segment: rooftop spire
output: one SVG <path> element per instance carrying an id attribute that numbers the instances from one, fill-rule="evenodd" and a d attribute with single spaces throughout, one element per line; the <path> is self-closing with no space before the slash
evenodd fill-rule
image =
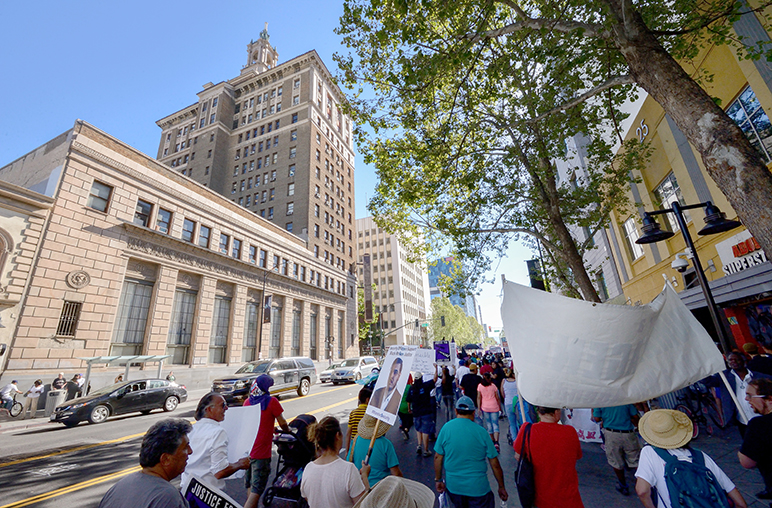
<path id="1" fill-rule="evenodd" d="M 268 22 L 266 22 L 265 21 L 264 28 L 260 33 L 260 38 L 264 40 L 268 41 L 270 37 L 267 30 L 268 26 Z"/>

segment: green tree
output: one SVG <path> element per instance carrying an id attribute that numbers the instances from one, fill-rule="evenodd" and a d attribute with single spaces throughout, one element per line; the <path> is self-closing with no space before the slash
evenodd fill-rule
<path id="1" fill-rule="evenodd" d="M 429 335 L 436 341 L 454 339 L 456 343 L 459 347 L 471 343 L 482 343 L 485 338 L 485 329 L 474 318 L 466 315 L 462 309 L 454 305 L 447 298 L 441 297 L 431 299 L 432 316 L 429 328 Z M 444 317 L 445 326 L 442 326 L 442 318 Z"/>
<path id="2" fill-rule="evenodd" d="M 357 292 L 358 320 L 358 333 L 360 348 L 360 352 L 364 352 L 364 346 L 379 346 L 381 338 L 381 331 L 378 326 L 380 314 L 373 310 L 373 321 L 369 323 L 365 321 L 365 308 L 364 287 L 358 287 Z M 373 294 L 377 290 L 377 285 L 373 283 L 372 286 Z"/>
<path id="3" fill-rule="evenodd" d="M 466 273 L 479 273 L 491 264 L 486 252 L 501 252 L 516 235 L 525 234 L 545 245 L 555 276 L 568 288 L 576 287 L 586 299 L 598 300 L 582 262 L 583 245 L 575 245 L 569 226 L 595 230 L 606 225 L 609 209 L 624 202 L 619 187 L 646 155 L 646 148 L 631 142 L 616 159 L 610 155 L 610 141 L 601 133 L 618 126 L 620 102 L 635 94 L 635 83 L 657 100 L 700 154 L 707 169 L 743 221 L 768 251 L 772 250 L 772 176 L 744 134 L 676 60 L 693 58 L 705 44 L 726 44 L 734 35 L 730 28 L 744 8 L 741 2 L 656 1 L 634 4 L 629 0 L 560 1 L 462 0 L 455 2 L 430 2 L 410 0 L 346 0 L 339 32 L 355 54 L 335 56 L 342 70 L 341 80 L 356 91 L 352 104 L 357 119 L 371 129 L 359 133 L 366 161 L 375 163 L 381 182 L 369 207 L 383 227 L 407 231 L 422 225 L 435 248 L 447 237 L 457 255 L 469 264 Z M 552 160 L 565 156 L 563 138 L 583 131 L 592 141 L 587 157 L 591 167 L 589 180 L 576 186 L 557 182 Z M 372 101 L 364 100 L 364 91 L 375 93 Z M 761 52 L 745 50 L 753 58 Z"/>

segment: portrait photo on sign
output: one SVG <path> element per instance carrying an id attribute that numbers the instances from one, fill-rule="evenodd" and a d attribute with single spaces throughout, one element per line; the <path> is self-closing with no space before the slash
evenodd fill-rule
<path id="1" fill-rule="evenodd" d="M 392 346 L 384 361 L 383 366 L 377 379 L 367 412 L 368 414 L 382 420 L 395 420 L 410 372 L 415 347 L 401 346 Z M 384 418 L 384 412 L 392 416 Z"/>

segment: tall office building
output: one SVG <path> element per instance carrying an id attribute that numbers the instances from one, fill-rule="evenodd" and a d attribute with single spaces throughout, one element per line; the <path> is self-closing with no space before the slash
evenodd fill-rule
<path id="1" fill-rule="evenodd" d="M 421 345 L 426 337 L 426 328 L 420 325 L 427 320 L 429 301 L 429 288 L 426 267 L 409 261 L 407 252 L 397 239 L 380 228 L 370 216 L 356 221 L 360 262 L 365 254 L 369 254 L 371 259 L 372 281 L 375 286 L 373 293 L 373 311 L 380 314 L 385 338 L 385 345 Z M 359 280 L 364 280 L 363 266 L 359 265 Z M 415 320 L 419 320 L 419 326 L 415 326 Z"/>
<path id="2" fill-rule="evenodd" d="M 439 297 L 447 297 L 452 304 L 462 309 L 466 315 L 474 318 L 482 325 L 482 316 L 475 296 L 470 294 L 465 297 L 455 294 L 445 295 L 442 291 L 439 284 L 443 275 L 449 277 L 451 276 L 455 261 L 453 257 L 446 257 L 435 260 L 437 261 L 428 268 L 428 279 L 430 290 L 431 299 Z"/>
<path id="3" fill-rule="evenodd" d="M 267 23 L 258 40 L 248 43 L 246 64 L 235 78 L 215 84 L 207 83 L 199 93 L 197 102 L 159 120 L 157 124 L 162 130 L 157 156 L 161 162 L 306 241 L 314 256 L 342 271 L 355 272 L 354 229 L 354 150 L 351 119 L 339 107 L 345 99 L 316 51 L 312 50 L 284 63 L 278 63 L 278 52 L 270 45 Z M 350 292 L 353 296 L 354 280 L 350 277 Z"/>

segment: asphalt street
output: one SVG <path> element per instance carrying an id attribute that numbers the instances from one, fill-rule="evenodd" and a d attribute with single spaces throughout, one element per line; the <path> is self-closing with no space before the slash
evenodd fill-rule
<path id="1" fill-rule="evenodd" d="M 104 493 L 121 477 L 138 469 L 137 457 L 142 435 L 157 420 L 171 416 L 193 419 L 193 409 L 205 390 L 190 391 L 188 401 L 171 414 L 156 410 L 149 415 L 130 415 L 111 419 L 100 425 L 83 424 L 71 429 L 42 420 L 0 422 L 0 508 L 72 506 L 77 507 L 96 507 Z M 581 496 L 586 507 L 640 507 L 640 503 L 635 495 L 625 497 L 614 490 L 614 476 L 598 443 L 582 443 L 583 457 L 577 464 Z M 764 488 L 757 471 L 743 470 L 737 461 L 736 452 L 741 442 L 736 428 L 729 428 L 710 437 L 703 433 L 692 445 L 707 452 L 727 473 L 741 490 L 751 508 L 767 507 L 768 503 L 756 499 L 752 494 Z M 335 386 L 316 384 L 307 397 L 285 396 L 281 401 L 288 421 L 300 414 L 310 413 L 319 418 L 328 414 L 335 416 L 345 424 L 349 412 L 355 407 L 359 385 Z M 409 441 L 405 441 L 397 429 L 393 428 L 387 434 L 395 446 L 404 475 L 434 488 L 432 459 L 417 456 L 414 430 Z M 500 458 L 510 499 L 507 507 L 518 507 L 513 477 L 515 468 L 514 453 L 503 434 L 501 443 L 502 449 Z M 242 479 L 226 480 L 226 492 L 240 504 L 247 499 Z M 495 488 L 495 482 L 489 470 L 489 483 Z M 273 470 L 275 474 L 277 454 L 274 453 Z M 502 430 L 506 431 L 506 420 L 501 420 Z M 632 480 L 633 471 L 627 475 Z"/>

